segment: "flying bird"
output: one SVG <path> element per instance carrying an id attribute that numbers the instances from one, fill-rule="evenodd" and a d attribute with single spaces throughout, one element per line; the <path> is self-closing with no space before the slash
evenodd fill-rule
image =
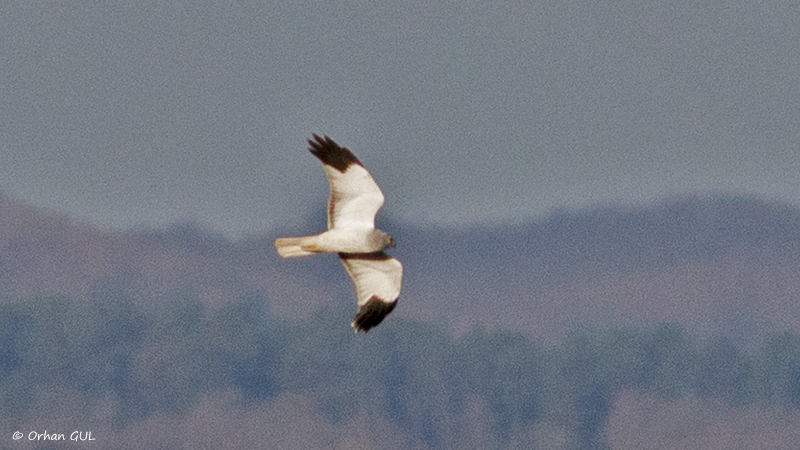
<path id="1" fill-rule="evenodd" d="M 401 290 L 403 267 L 399 260 L 386 254 L 384 249 L 395 247 L 395 240 L 388 234 L 375 227 L 375 218 L 384 202 L 384 195 L 370 174 L 358 159 L 348 148 L 340 146 L 328 136 L 321 137 L 313 133 L 313 140 L 308 140 L 310 152 L 322 162 L 330 187 L 327 215 L 328 230 L 312 236 L 278 238 L 274 244 L 280 256 L 286 258 L 310 256 L 316 253 L 337 253 L 355 286 L 358 310 L 351 324 L 355 331 L 368 331 L 379 324 L 395 307 Z"/>

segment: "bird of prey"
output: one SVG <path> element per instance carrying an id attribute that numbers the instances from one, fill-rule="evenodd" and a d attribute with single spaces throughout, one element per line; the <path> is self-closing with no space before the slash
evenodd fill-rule
<path id="1" fill-rule="evenodd" d="M 312 236 L 279 238 L 274 242 L 279 255 L 285 258 L 302 257 L 318 253 L 337 253 L 355 286 L 358 310 L 351 324 L 356 332 L 368 330 L 378 325 L 395 307 L 401 290 L 403 267 L 399 260 L 386 254 L 384 250 L 395 246 L 395 241 L 391 236 L 375 227 L 375 217 L 384 202 L 384 195 L 368 171 L 348 148 L 340 146 L 328 136 L 323 137 L 313 134 L 313 140 L 308 140 L 310 152 L 322 162 L 330 187 L 327 216 L 328 230 Z"/>

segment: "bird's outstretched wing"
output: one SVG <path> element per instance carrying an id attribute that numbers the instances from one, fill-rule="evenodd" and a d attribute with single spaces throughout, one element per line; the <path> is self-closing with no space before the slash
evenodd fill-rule
<path id="1" fill-rule="evenodd" d="M 329 181 L 330 187 L 330 193 L 328 205 L 328 228 L 374 228 L 375 216 L 384 203 L 384 196 L 376 182 L 355 155 L 349 149 L 340 146 L 327 136 L 323 137 L 313 134 L 313 139 L 308 140 L 310 152 L 320 159 Z"/>
<path id="2" fill-rule="evenodd" d="M 383 252 L 377 252 L 366 254 L 360 254 L 340 253 L 339 255 L 356 288 L 358 309 L 352 325 L 356 332 L 361 331 L 366 332 L 380 323 L 395 307 L 401 290 L 403 271 L 403 267 L 399 260 L 390 256 Z"/>

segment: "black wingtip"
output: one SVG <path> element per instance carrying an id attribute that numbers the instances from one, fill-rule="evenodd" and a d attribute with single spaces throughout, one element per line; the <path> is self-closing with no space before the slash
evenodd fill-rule
<path id="1" fill-rule="evenodd" d="M 387 315 L 393 311 L 397 303 L 397 299 L 391 302 L 384 301 L 373 295 L 367 303 L 360 307 L 351 325 L 357 333 L 361 331 L 366 332 L 380 324 Z"/>
<path id="2" fill-rule="evenodd" d="M 348 149 L 340 146 L 328 136 L 321 137 L 316 134 L 312 134 L 313 138 L 308 140 L 309 147 L 309 151 L 322 161 L 323 163 L 332 167 L 341 172 L 345 172 L 350 165 L 355 164 L 363 166 L 356 156 Z"/>

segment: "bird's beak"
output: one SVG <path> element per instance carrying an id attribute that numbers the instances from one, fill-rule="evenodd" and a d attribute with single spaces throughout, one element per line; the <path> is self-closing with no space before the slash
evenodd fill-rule
<path id="1" fill-rule="evenodd" d="M 393 238 L 391 238 L 388 247 L 391 248 L 395 248 L 396 244 L 395 239 Z"/>

